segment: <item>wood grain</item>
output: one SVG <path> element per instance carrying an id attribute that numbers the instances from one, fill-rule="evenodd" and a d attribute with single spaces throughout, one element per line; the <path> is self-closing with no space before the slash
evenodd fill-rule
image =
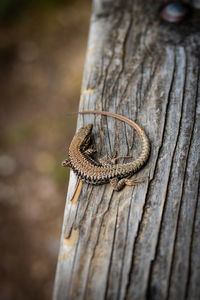
<path id="1" fill-rule="evenodd" d="M 199 1 L 193 1 L 194 10 L 192 17 L 180 24 L 168 24 L 159 19 L 159 10 L 164 1 L 94 0 L 80 103 L 80 110 L 96 109 L 109 111 L 121 114 L 135 121 L 144 128 L 151 141 L 151 157 L 146 166 L 135 177 L 149 176 L 146 181 L 134 187 L 126 187 L 120 192 L 113 192 L 111 185 L 94 186 L 83 184 L 78 201 L 70 202 L 76 182 L 75 175 L 71 173 L 63 226 L 54 292 L 54 300 L 71 299 L 138 299 L 191 299 L 195 300 L 200 298 L 200 219 L 199 183 L 200 163 L 199 157 L 200 141 L 199 61 L 200 51 Z M 119 155 L 131 155 L 135 158 L 140 151 L 140 141 L 136 134 L 125 124 L 112 118 L 95 115 L 83 115 L 78 118 L 77 128 L 90 122 L 94 124 L 93 135 L 99 158 L 117 149 Z"/>

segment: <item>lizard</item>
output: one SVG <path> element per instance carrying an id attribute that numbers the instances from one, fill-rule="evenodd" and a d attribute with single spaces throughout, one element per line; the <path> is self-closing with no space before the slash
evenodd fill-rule
<path id="1" fill-rule="evenodd" d="M 95 185 L 110 183 L 112 187 L 115 191 L 119 191 L 126 185 L 130 186 L 135 185 L 142 181 L 138 179 L 130 179 L 130 177 L 140 169 L 147 161 L 149 157 L 150 153 L 150 143 L 148 138 L 145 132 L 138 124 L 131 120 L 121 115 L 116 114 L 111 112 L 94 110 L 88 110 L 86 111 L 77 112 L 80 114 L 98 114 L 113 117 L 122 121 L 131 126 L 137 132 L 141 139 L 142 143 L 142 150 L 140 155 L 138 158 L 131 162 L 121 164 L 119 163 L 116 164 L 112 163 L 97 161 L 92 158 L 92 154 L 94 150 L 90 147 L 91 141 L 91 135 L 93 124 L 89 124 L 86 126 L 80 128 L 73 138 L 69 148 L 69 158 L 62 162 L 62 166 L 66 167 L 70 167 L 78 177 L 81 180 L 87 183 Z M 115 160 L 119 158 L 115 158 Z"/>

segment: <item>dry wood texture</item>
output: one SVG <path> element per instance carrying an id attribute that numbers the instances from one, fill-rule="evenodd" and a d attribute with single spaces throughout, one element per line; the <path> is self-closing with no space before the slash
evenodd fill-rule
<path id="1" fill-rule="evenodd" d="M 74 175 L 71 174 L 64 219 L 54 293 L 54 300 L 71 299 L 132 299 L 200 299 L 200 210 L 199 191 L 200 107 L 199 94 L 200 48 L 199 1 L 193 2 L 194 12 L 190 19 L 175 25 L 162 22 L 159 18 L 159 9 L 165 1 L 123 0 L 96 0 L 94 3 L 80 104 L 80 109 L 94 109 L 110 111 L 123 115 L 135 121 L 144 128 L 151 141 L 151 157 L 147 164 L 135 177 L 148 176 L 146 181 L 134 187 L 125 187 L 121 192 L 114 192 L 109 184 L 100 186 L 82 185 L 79 198 L 70 202 L 75 184 Z M 94 123 L 93 137 L 99 156 L 110 155 L 117 149 L 119 154 L 137 156 L 141 146 L 138 136 L 125 124 L 112 118 L 93 115 L 85 115 L 78 118 L 78 127 L 84 124 Z"/>

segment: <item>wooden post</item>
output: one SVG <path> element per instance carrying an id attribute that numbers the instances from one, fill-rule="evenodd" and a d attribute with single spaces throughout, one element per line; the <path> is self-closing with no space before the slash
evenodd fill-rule
<path id="1" fill-rule="evenodd" d="M 199 89 L 200 51 L 199 1 L 193 2 L 194 8 L 192 16 L 178 25 L 160 21 L 159 10 L 165 1 L 124 0 L 95 0 L 93 9 L 80 104 L 80 110 L 87 109 L 105 110 L 121 114 L 135 121 L 144 128 L 151 141 L 151 157 L 146 166 L 135 177 L 148 176 L 146 180 L 135 187 L 125 187 L 121 192 L 114 192 L 109 184 L 100 186 L 82 184 L 77 191 L 75 198 L 70 202 L 75 186 L 75 176 L 71 173 L 63 226 L 54 292 L 54 300 L 74 299 L 127 299 L 188 299 L 193 300 L 200 299 L 200 204 L 198 190 L 199 186 L 200 112 Z M 95 115 L 86 115 L 78 117 L 78 127 L 92 122 L 94 126 L 93 135 L 99 157 L 113 153 L 117 148 L 118 154 L 137 156 L 140 150 L 140 141 L 135 132 L 123 123 L 112 118 Z"/>

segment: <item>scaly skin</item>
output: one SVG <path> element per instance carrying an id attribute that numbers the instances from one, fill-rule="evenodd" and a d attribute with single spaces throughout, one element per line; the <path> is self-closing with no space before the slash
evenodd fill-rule
<path id="1" fill-rule="evenodd" d="M 129 178 L 143 166 L 147 161 L 149 157 L 150 153 L 150 142 L 143 129 L 138 126 L 135 122 L 123 116 L 115 114 L 110 112 L 102 111 L 83 111 L 79 114 L 98 114 L 110 116 L 125 122 L 126 123 L 136 130 L 141 139 L 142 143 L 142 151 L 139 157 L 135 160 L 131 162 L 122 164 L 117 164 L 99 163 L 94 160 L 90 157 L 91 151 L 89 147 L 90 143 L 90 138 L 93 125 L 89 124 L 85 127 L 80 128 L 76 135 L 74 137 L 71 143 L 69 150 L 69 158 L 63 162 L 63 166 L 70 166 L 80 179 L 88 183 L 96 185 L 110 182 L 114 190 L 120 191 L 125 185 L 136 185 L 141 180 L 130 180 Z"/>

